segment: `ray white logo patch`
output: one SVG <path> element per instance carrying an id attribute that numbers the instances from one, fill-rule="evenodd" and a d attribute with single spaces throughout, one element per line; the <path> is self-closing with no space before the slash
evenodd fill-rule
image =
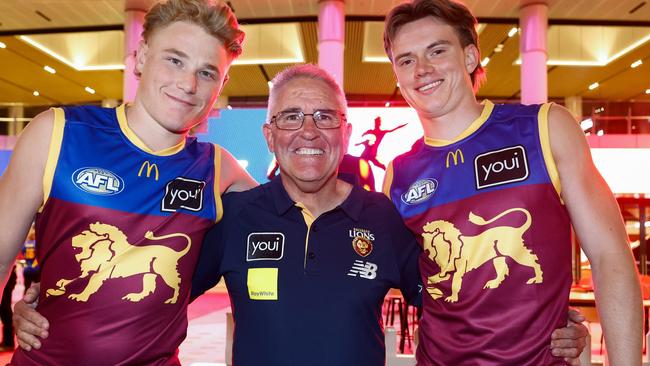
<path id="1" fill-rule="evenodd" d="M 427 179 L 421 179 L 412 184 L 408 189 L 408 190 L 401 195 L 401 200 L 405 203 L 411 205 L 420 203 L 430 198 L 434 194 L 438 187 L 438 183 L 436 179 L 429 178 Z"/>
<path id="2" fill-rule="evenodd" d="M 283 256 L 283 251 L 285 238 L 283 233 L 275 232 L 262 232 L 258 233 L 249 233 L 247 240 L 247 248 L 246 261 L 271 260 L 280 260 Z"/>
<path id="3" fill-rule="evenodd" d="M 167 212 L 175 212 L 180 209 L 184 209 L 192 211 L 199 211 L 202 209 L 203 195 L 203 189 L 205 186 L 205 182 L 180 177 L 178 177 L 167 183 L 164 196 L 161 205 L 161 210 Z"/>
<path id="4" fill-rule="evenodd" d="M 375 279 L 377 275 L 378 266 L 375 264 L 370 262 L 366 262 L 359 260 L 355 260 L 350 270 L 347 274 L 348 276 L 365 278 L 366 279 Z"/>
<path id="5" fill-rule="evenodd" d="M 91 167 L 84 167 L 76 170 L 71 177 L 73 182 L 76 187 L 83 191 L 91 194 L 105 196 L 119 194 L 124 188 L 124 180 L 116 174 L 106 169 Z"/>
<path id="6" fill-rule="evenodd" d="M 521 145 L 488 152 L 478 155 L 474 161 L 475 167 L 476 187 L 479 189 L 515 182 L 522 181 L 528 178 L 529 173 L 525 148 Z"/>

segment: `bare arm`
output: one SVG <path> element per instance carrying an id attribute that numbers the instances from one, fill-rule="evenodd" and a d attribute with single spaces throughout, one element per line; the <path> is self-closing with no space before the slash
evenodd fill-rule
<path id="1" fill-rule="evenodd" d="M 230 192 L 242 191 L 250 189 L 258 185 L 258 184 L 248 173 L 245 169 L 241 167 L 235 158 L 225 149 L 221 148 L 221 163 L 220 186 L 221 193 Z"/>
<path id="2" fill-rule="evenodd" d="M 16 257 L 25 239 L 34 217 L 43 200 L 43 176 L 47 159 L 54 118 L 54 112 L 50 110 L 41 114 L 32 120 L 20 136 L 14 149 L 7 169 L 0 179 L 0 233 L 0 280 L 4 287 L 8 273 L 12 268 Z"/>
<path id="3" fill-rule="evenodd" d="M 643 312 L 638 276 L 618 206 L 609 188 L 595 167 L 591 158 L 590 152 L 582 131 L 577 123 L 566 109 L 554 105 L 549 112 L 549 130 L 552 153 L 557 166 L 562 187 L 562 197 L 566 204 L 574 228 L 580 240 L 582 247 L 590 261 L 594 280 L 596 302 L 609 352 L 609 358 L 612 365 L 641 365 Z"/>

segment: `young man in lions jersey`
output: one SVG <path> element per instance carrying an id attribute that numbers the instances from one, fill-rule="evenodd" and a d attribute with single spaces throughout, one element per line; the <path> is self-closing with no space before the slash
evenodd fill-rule
<path id="1" fill-rule="evenodd" d="M 475 92 L 483 78 L 475 18 L 465 6 L 449 0 L 416 0 L 396 7 L 387 16 L 384 35 L 385 47 L 404 97 L 418 113 L 425 136 L 411 151 L 395 159 L 388 168 L 384 188 L 411 230 L 419 239 L 424 251 L 420 259 L 420 270 L 425 289 L 417 359 L 420 365 L 548 365 L 565 364 L 548 346 L 554 329 L 565 325 L 571 281 L 571 229 L 572 225 L 592 266 L 597 302 L 611 363 L 618 365 L 640 365 L 642 343 L 642 309 L 639 283 L 625 229 L 614 197 L 593 164 L 587 143 L 579 126 L 567 110 L 554 104 L 532 105 L 496 105 L 489 101 L 477 102 Z"/>
<path id="2" fill-rule="evenodd" d="M 185 336 L 191 281 L 204 233 L 222 216 L 220 195 L 224 192 L 247 189 L 257 185 L 229 153 L 218 146 L 199 142 L 187 132 L 206 118 L 226 80 L 230 64 L 240 54 L 243 35 L 230 8 L 211 0 L 169 0 L 153 7 L 146 15 L 143 36 L 136 55 L 136 72 L 141 77 L 134 103 L 110 109 L 87 106 L 50 109 L 34 118 L 20 137 L 7 170 L 0 181 L 0 211 L 4 216 L 0 223 L 0 276 L 4 279 L 9 270 L 35 215 L 41 273 L 40 298 L 37 309 L 49 322 L 48 337 L 40 341 L 39 348 L 30 351 L 16 350 L 11 365 L 178 365 L 177 348 Z"/>

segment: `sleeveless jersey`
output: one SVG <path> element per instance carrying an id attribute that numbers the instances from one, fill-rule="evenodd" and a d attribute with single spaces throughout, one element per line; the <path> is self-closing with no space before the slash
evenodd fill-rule
<path id="1" fill-rule="evenodd" d="M 415 144 L 411 151 L 395 159 L 388 170 L 384 190 L 398 208 L 407 225 L 416 235 L 423 248 L 419 263 L 423 284 L 423 314 L 420 324 L 420 341 L 416 355 L 419 365 L 564 365 L 562 359 L 551 356 L 550 335 L 554 329 L 565 326 L 571 280 L 571 233 L 569 216 L 561 200 L 558 174 L 550 150 L 547 115 L 550 106 L 495 105 L 487 101 L 479 118 L 456 141 L 440 141 L 427 138 Z"/>
<path id="2" fill-rule="evenodd" d="M 12 361 L 14 365 L 178 365 L 177 348 L 185 337 L 191 280 L 204 234 L 220 217 L 219 172 L 220 149 L 215 145 L 198 142 L 190 136 L 178 145 L 159 152 L 153 152 L 130 130 L 126 122 L 125 106 L 115 109 L 80 107 L 55 109 L 55 121 L 44 179 L 45 203 L 37 215 L 36 228 L 39 244 L 37 254 L 42 273 L 40 300 L 37 310 L 50 321 L 49 337 L 42 342 L 42 349 L 27 352 L 17 349 Z"/>

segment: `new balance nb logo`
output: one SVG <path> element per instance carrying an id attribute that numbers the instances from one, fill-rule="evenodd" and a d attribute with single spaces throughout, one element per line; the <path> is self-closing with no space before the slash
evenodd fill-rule
<path id="1" fill-rule="evenodd" d="M 377 275 L 377 271 L 378 267 L 376 264 L 370 262 L 366 262 L 359 260 L 355 260 L 353 266 L 347 274 L 349 276 L 366 278 L 367 279 L 375 279 Z"/>

